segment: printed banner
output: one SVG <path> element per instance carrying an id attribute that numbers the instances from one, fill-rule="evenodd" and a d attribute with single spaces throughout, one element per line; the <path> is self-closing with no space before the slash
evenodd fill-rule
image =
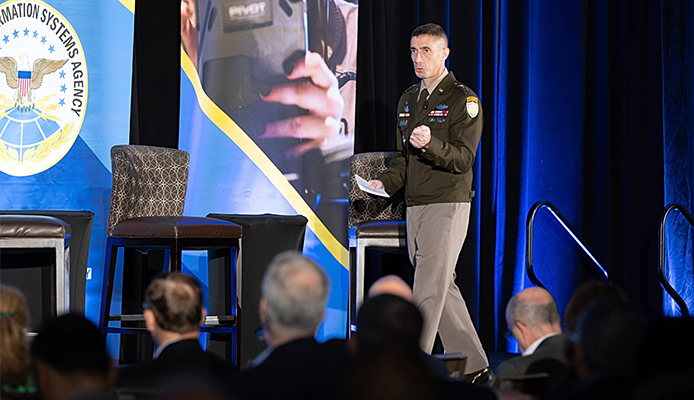
<path id="1" fill-rule="evenodd" d="M 322 266 L 330 277 L 332 286 L 325 323 L 318 335 L 322 337 L 344 336 L 349 277 L 347 243 L 347 206 L 349 159 L 353 152 L 355 95 L 356 89 L 357 2 L 338 0 L 281 1 L 231 0 L 181 0 L 182 75 L 179 148 L 190 152 L 191 158 L 185 215 L 205 215 L 209 213 L 248 214 L 273 213 L 305 216 L 309 219 L 304 252 Z M 188 258 L 183 261 L 189 268 L 200 263 Z M 192 271 L 205 281 L 204 271 Z"/>
<path id="2" fill-rule="evenodd" d="M 86 305 L 77 305 L 78 309 L 85 308 L 88 317 L 96 322 L 104 257 L 111 184 L 110 148 L 114 145 L 128 143 L 129 138 L 134 12 L 134 0 L 22 0 L 0 2 L 0 136 L 0 210 L 89 210 L 95 214 L 91 240 L 87 278 Z"/>

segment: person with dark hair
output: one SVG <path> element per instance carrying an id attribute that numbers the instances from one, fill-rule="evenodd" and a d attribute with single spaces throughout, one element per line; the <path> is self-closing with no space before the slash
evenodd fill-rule
<path id="1" fill-rule="evenodd" d="M 551 388 L 549 396 L 551 398 L 563 399 L 567 396 L 571 388 L 580 385 L 583 379 L 578 373 L 578 368 L 575 352 L 576 345 L 571 341 L 577 326 L 578 319 L 588 307 L 591 304 L 596 301 L 608 299 L 626 304 L 628 304 L 628 299 L 625 293 L 617 286 L 607 281 L 588 281 L 579 286 L 573 293 L 565 309 L 563 318 L 564 342 L 563 351 L 567 364 L 567 368 L 562 380 Z"/>
<path id="2" fill-rule="evenodd" d="M 294 251 L 286 251 L 275 256 L 264 275 L 261 286 L 261 297 L 259 310 L 264 339 L 269 348 L 253 360 L 250 367 L 233 377 L 230 382 L 230 390 L 242 399 L 254 400 L 267 399 L 326 399 L 335 397 L 336 385 L 349 358 L 349 350 L 345 341 L 336 339 L 319 344 L 315 339 L 318 328 L 323 319 L 329 291 L 328 277 L 316 263 Z"/>
<path id="3" fill-rule="evenodd" d="M 547 290 L 537 287 L 530 287 L 511 297 L 506 309 L 506 322 L 511 332 L 518 343 L 522 356 L 509 359 L 501 363 L 497 369 L 497 375 L 521 375 L 531 373 L 561 373 L 565 369 L 566 361 L 563 351 L 563 337 L 561 333 L 560 320 L 555 300 Z M 548 368 L 537 368 L 542 365 Z"/>
<path id="4" fill-rule="evenodd" d="M 641 315 L 629 305 L 617 299 L 611 298 L 594 300 L 589 306 L 579 317 L 576 328 L 570 339 L 574 343 L 577 362 L 577 371 L 580 377 L 585 380 L 597 376 L 617 376 L 626 374 L 635 361 L 636 353 L 643 329 L 643 321 Z"/>
<path id="5" fill-rule="evenodd" d="M 483 126 L 482 110 L 477 95 L 468 87 L 455 79 L 454 75 L 446 69 L 445 62 L 450 52 L 446 32 L 437 24 L 426 24 L 415 29 L 412 34 L 410 50 L 415 73 L 422 81 L 405 90 L 398 103 L 398 145 L 400 152 L 378 179 L 369 182 L 372 189 L 384 189 L 391 196 L 404 187 L 405 193 L 408 248 L 410 259 L 415 268 L 413 294 L 414 302 L 424 314 L 425 324 L 420 345 L 425 352 L 432 352 L 437 330 L 447 353 L 461 352 L 467 355 L 466 379 L 476 382 L 486 381 L 490 374 L 488 361 L 460 291 L 454 281 L 456 264 L 468 230 L 470 203 L 475 193 L 471 188 L 473 176 L 473 165 Z"/>
<path id="6" fill-rule="evenodd" d="M 132 388 L 159 389 L 171 384 L 184 386 L 190 384 L 210 385 L 232 373 L 235 369 L 231 364 L 210 353 L 205 352 L 198 342 L 200 325 L 203 321 L 206 312 L 203 306 L 203 300 L 200 285 L 193 277 L 177 272 L 170 272 L 161 275 L 153 280 L 146 289 L 145 296 L 146 309 L 144 311 L 146 325 L 157 347 L 152 360 L 124 367 L 119 370 L 117 383 L 119 387 Z"/>
<path id="7" fill-rule="evenodd" d="M 32 376 L 26 339 L 28 320 L 28 309 L 25 297 L 18 289 L 5 285 L 0 285 L 0 398 L 7 399 L 25 399 L 36 397 L 37 391 L 34 380 Z"/>
<path id="8" fill-rule="evenodd" d="M 381 294 L 367 300 L 359 310 L 357 321 L 356 343 L 359 354 L 372 355 L 381 352 L 389 352 L 393 351 L 402 353 L 419 355 L 419 342 L 424 322 L 421 312 L 410 302 L 399 296 L 390 294 Z"/>
<path id="9" fill-rule="evenodd" d="M 66 314 L 44 324 L 33 341 L 31 348 L 31 357 L 36 373 L 37 383 L 42 397 L 48 400 L 82 400 L 93 399 L 114 400 L 118 398 L 113 387 L 115 372 L 112 361 L 107 352 L 105 336 L 97 327 L 83 316 L 75 314 Z"/>
<path id="10" fill-rule="evenodd" d="M 579 317 L 575 330 L 571 335 L 576 373 L 579 381 L 572 392 L 556 397 L 567 399 L 620 399 L 629 398 L 633 383 L 632 369 L 637 360 L 637 355 L 643 332 L 644 322 L 641 314 L 621 299 L 612 297 L 598 299 L 592 302 Z"/>
<path id="11" fill-rule="evenodd" d="M 572 295 L 565 309 L 563 321 L 564 329 L 567 335 L 571 335 L 575 331 L 577 322 L 580 315 L 588 306 L 592 302 L 600 298 L 613 298 L 618 299 L 626 303 L 628 299 L 624 291 L 617 286 L 607 281 L 589 281 L 579 286 Z"/>
<path id="12" fill-rule="evenodd" d="M 427 364 L 427 355 L 421 351 L 419 344 L 424 321 L 422 314 L 414 304 L 398 295 L 388 294 L 381 294 L 366 300 L 359 310 L 357 317 L 357 331 L 352 339 L 353 347 L 356 353 L 356 361 L 348 373 L 343 385 L 344 389 L 343 398 L 391 399 L 442 399 L 455 398 L 478 399 L 495 399 L 494 393 L 487 388 L 475 387 L 468 383 L 434 376 Z"/>

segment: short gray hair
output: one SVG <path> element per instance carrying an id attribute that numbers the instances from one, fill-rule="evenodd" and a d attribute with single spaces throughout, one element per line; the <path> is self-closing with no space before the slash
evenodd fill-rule
<path id="1" fill-rule="evenodd" d="M 560 319 L 556 303 L 550 294 L 547 302 L 538 302 L 533 299 L 516 295 L 512 297 L 507 306 L 507 323 L 512 324 L 516 321 L 520 321 L 531 327 L 547 324 L 553 325 L 559 323 Z"/>
<path id="2" fill-rule="evenodd" d="M 294 329 L 313 334 L 323 318 L 329 289 L 328 278 L 320 267 L 311 260 L 294 251 L 288 251 L 279 254 L 273 259 L 264 276 L 261 287 L 262 294 L 266 301 L 267 321 L 268 328 L 276 332 L 285 329 Z"/>

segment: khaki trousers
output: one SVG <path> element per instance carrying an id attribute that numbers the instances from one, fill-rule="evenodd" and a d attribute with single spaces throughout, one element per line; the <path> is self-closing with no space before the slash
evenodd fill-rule
<path id="1" fill-rule="evenodd" d="M 420 344 L 423 351 L 431 354 L 437 329 L 447 353 L 459 352 L 468 356 L 465 373 L 470 373 L 486 368 L 489 364 L 464 300 L 454 280 L 456 263 L 468 230 L 470 203 L 439 203 L 428 205 L 407 207 L 406 215 L 408 248 L 409 257 L 415 269 L 413 300 L 424 316 L 424 326 Z"/>

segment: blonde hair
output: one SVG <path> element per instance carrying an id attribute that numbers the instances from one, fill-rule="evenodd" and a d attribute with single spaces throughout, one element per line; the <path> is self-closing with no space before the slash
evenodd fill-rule
<path id="1" fill-rule="evenodd" d="M 28 310 L 25 297 L 18 289 L 5 285 L 0 285 L 0 353 L 2 357 L 0 364 L 0 379 L 3 385 L 18 386 L 26 384 L 31 372 L 26 340 L 26 329 L 28 322 Z"/>

